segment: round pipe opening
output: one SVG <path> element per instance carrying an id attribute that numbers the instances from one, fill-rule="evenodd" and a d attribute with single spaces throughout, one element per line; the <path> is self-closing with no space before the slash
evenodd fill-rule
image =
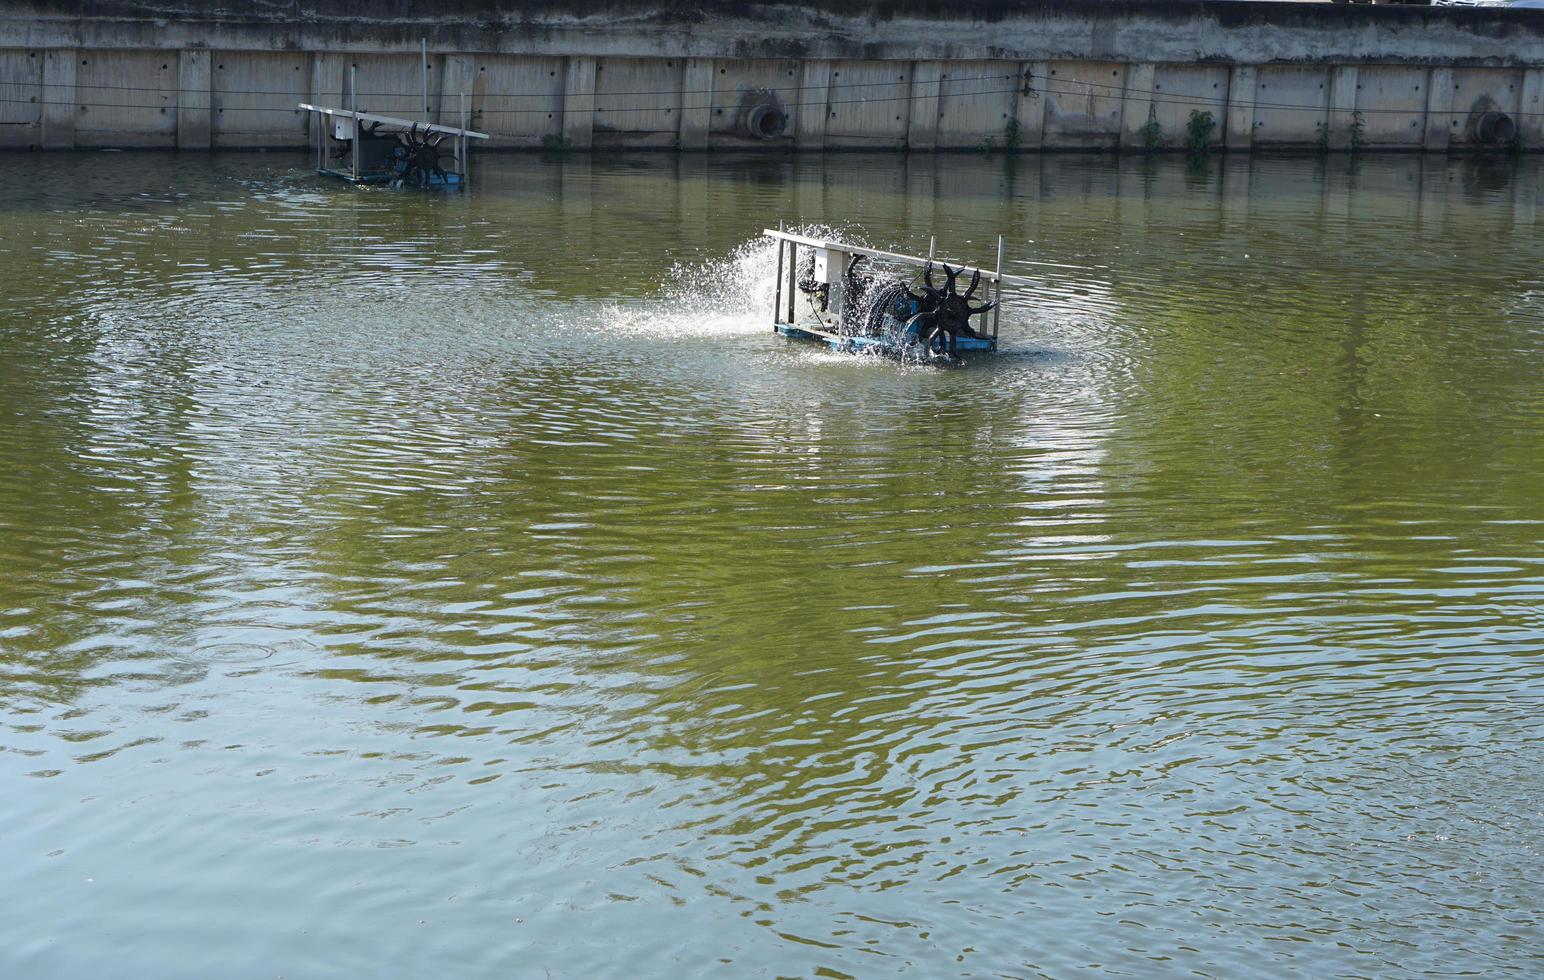
<path id="1" fill-rule="evenodd" d="M 775 139 L 783 135 L 787 121 L 786 116 L 776 105 L 760 104 L 750 110 L 746 118 L 746 127 L 752 136 L 765 140 Z"/>
<path id="2" fill-rule="evenodd" d="M 1516 126 L 1511 117 L 1504 113 L 1496 111 L 1483 113 L 1476 127 L 1476 134 L 1480 142 L 1488 144 L 1502 144 L 1511 142 L 1516 136 Z"/>

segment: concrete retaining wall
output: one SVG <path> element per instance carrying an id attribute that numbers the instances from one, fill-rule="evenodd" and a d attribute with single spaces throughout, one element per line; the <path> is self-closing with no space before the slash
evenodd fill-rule
<path id="1" fill-rule="evenodd" d="M 460 0 L 443 5 L 303 1 L 271 5 L 205 0 L 59 3 L 0 1 L 0 145 L 42 148 L 157 146 L 186 148 L 307 146 L 309 121 L 295 102 L 345 104 L 348 69 L 357 70 L 361 109 L 422 118 L 420 41 L 429 42 L 429 115 L 454 124 L 465 92 L 474 127 L 493 134 L 495 146 L 742 148 L 1101 149 L 1183 145 L 1192 111 L 1211 113 L 1210 144 L 1240 151 L 1258 147 L 1438 150 L 1480 146 L 1477 124 L 1486 112 L 1507 114 L 1525 147 L 1544 147 L 1544 11 L 1273 3 L 1104 0 L 1039 3 L 827 0 L 826 5 L 643 2 Z M 751 107 L 771 103 L 787 118 L 782 135 L 762 140 L 745 129 Z"/>

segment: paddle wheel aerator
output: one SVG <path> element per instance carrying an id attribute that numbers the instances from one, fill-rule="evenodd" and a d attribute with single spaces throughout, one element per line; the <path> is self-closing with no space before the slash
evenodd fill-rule
<path id="1" fill-rule="evenodd" d="M 821 239 L 780 229 L 763 232 L 777 244 L 777 276 L 774 294 L 773 329 L 790 338 L 819 341 L 838 351 L 878 353 L 901 357 L 941 358 L 958 363 L 966 353 L 988 353 L 997 351 L 1004 286 L 1034 286 L 1031 280 L 1003 273 L 1004 239 L 999 235 L 995 269 L 949 264 L 936 258 L 936 241 L 926 257 L 900 254 L 833 239 Z M 971 274 L 963 293 L 959 291 L 959 276 Z M 933 276 L 940 266 L 945 279 L 940 285 Z M 972 303 L 982 285 L 981 303 Z"/>
<path id="2" fill-rule="evenodd" d="M 467 96 L 460 96 L 460 127 L 412 120 L 363 111 L 356 108 L 342 109 L 302 103 L 298 107 L 312 114 L 318 173 L 341 178 L 355 184 L 377 184 L 424 189 L 462 187 L 466 180 L 469 139 L 488 139 L 488 134 L 467 130 Z M 350 106 L 360 103 L 352 79 L 352 68 Z"/>

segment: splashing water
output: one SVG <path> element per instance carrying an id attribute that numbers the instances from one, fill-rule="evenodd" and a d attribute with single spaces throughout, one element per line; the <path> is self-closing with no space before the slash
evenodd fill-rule
<path id="1" fill-rule="evenodd" d="M 676 263 L 656 296 L 606 307 L 601 320 L 608 330 L 671 339 L 754 333 L 768 329 L 776 290 L 778 247 L 774 240 L 758 236 L 740 244 L 724 256 L 691 263 Z M 851 231 L 820 225 L 807 225 L 788 229 L 795 234 L 824 239 L 843 238 L 858 244 L 863 241 Z"/>
<path id="2" fill-rule="evenodd" d="M 776 293 L 778 270 L 778 249 L 775 241 L 759 236 L 743 242 L 721 257 L 673 264 L 657 295 L 608 305 L 601 313 L 603 329 L 631 335 L 671 340 L 754 334 L 768 330 Z M 864 275 L 877 274 L 881 277 L 862 290 L 855 299 L 849 317 L 861 332 L 882 334 L 887 341 L 886 348 L 843 352 L 833 356 L 849 360 L 856 356 L 917 365 L 930 364 L 939 358 L 905 336 L 904 323 L 883 311 L 896 297 L 886 286 L 895 279 L 896 270 L 870 267 L 862 270 Z M 845 241 L 855 245 L 868 245 L 859 229 L 811 224 L 788 228 L 791 233 L 815 239 Z M 811 348 L 810 355 L 824 355 L 832 352 Z"/>

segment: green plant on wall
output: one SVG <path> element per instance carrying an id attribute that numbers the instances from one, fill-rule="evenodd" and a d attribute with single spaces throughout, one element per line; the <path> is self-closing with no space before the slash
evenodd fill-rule
<path id="1" fill-rule="evenodd" d="M 1141 128 L 1140 133 L 1144 154 L 1150 156 L 1162 148 L 1163 144 L 1161 127 L 1157 120 L 1155 111 L 1150 106 L 1149 111 L 1149 121 Z"/>
<path id="2" fill-rule="evenodd" d="M 1314 142 L 1317 152 L 1321 155 L 1327 155 L 1329 150 L 1329 130 L 1327 124 L 1321 121 L 1315 124 L 1316 134 Z"/>
<path id="3" fill-rule="evenodd" d="M 542 147 L 546 150 L 560 152 L 566 152 L 573 148 L 573 142 L 564 136 L 553 134 L 542 135 L 541 141 Z"/>
<path id="4" fill-rule="evenodd" d="M 1022 128 L 1017 118 L 1010 118 L 1004 129 L 1004 140 L 1007 151 L 1015 154 L 1020 148 L 1022 141 Z"/>
<path id="5" fill-rule="evenodd" d="M 1349 148 L 1352 153 L 1358 152 L 1364 143 L 1364 119 L 1362 111 L 1353 111 L 1351 122 L 1348 127 L 1349 137 Z"/>
<path id="6" fill-rule="evenodd" d="M 1187 124 L 1187 149 L 1193 155 L 1202 155 L 1207 151 L 1215 125 L 1215 119 L 1210 111 L 1191 110 Z"/>

